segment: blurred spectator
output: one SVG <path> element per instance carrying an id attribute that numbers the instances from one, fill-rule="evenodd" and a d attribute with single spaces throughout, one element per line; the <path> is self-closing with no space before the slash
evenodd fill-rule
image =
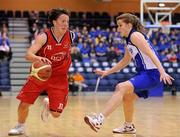
<path id="1" fill-rule="evenodd" d="M 110 23 L 110 27 L 115 27 L 116 25 L 115 20 L 114 22 L 114 17 L 112 15 Z"/>
<path id="2" fill-rule="evenodd" d="M 164 61 L 168 61 L 167 55 L 166 54 L 168 50 L 165 50 L 161 51 L 159 55 L 159 59 L 163 62 Z"/>
<path id="3" fill-rule="evenodd" d="M 90 62 L 90 53 L 91 49 L 90 48 L 90 44 L 89 46 L 87 42 L 86 44 L 84 41 L 83 46 L 80 51 L 82 55 L 83 61 L 84 62 Z"/>
<path id="4" fill-rule="evenodd" d="M 83 46 L 83 40 L 84 39 L 80 38 L 79 37 L 77 47 L 81 50 Z"/>
<path id="5" fill-rule="evenodd" d="M 75 94 L 76 96 L 75 92 L 79 89 L 78 88 L 75 84 L 75 82 L 73 74 L 69 74 L 68 77 L 69 87 L 69 91 L 72 92 L 73 97 Z"/>
<path id="6" fill-rule="evenodd" d="M 41 32 L 45 32 L 49 29 L 48 28 L 47 24 L 43 24 L 43 26 L 41 30 L 39 31 Z"/>
<path id="7" fill-rule="evenodd" d="M 92 26 L 89 32 L 90 36 L 92 37 L 96 37 L 96 34 L 94 26 L 93 28 Z"/>
<path id="8" fill-rule="evenodd" d="M 106 45 L 101 42 L 95 47 L 97 48 L 95 48 L 97 59 L 98 61 L 102 62 L 107 60 L 107 56 L 106 56 L 108 49 Z"/>
<path id="9" fill-rule="evenodd" d="M 90 46 L 91 49 L 90 54 L 90 60 L 91 58 L 90 62 L 93 63 L 97 62 L 96 58 L 95 45 L 92 43 Z"/>
<path id="10" fill-rule="evenodd" d="M 1 30 L 1 36 L 4 32 L 7 36 L 8 32 L 8 28 L 5 22 L 3 22 L 2 27 L 0 30 Z"/>
<path id="11" fill-rule="evenodd" d="M 82 60 L 82 54 L 80 52 L 79 48 L 75 46 L 74 45 L 71 49 L 71 53 L 72 61 L 75 62 L 81 62 Z"/>
<path id="12" fill-rule="evenodd" d="M 87 17 L 85 13 L 83 13 L 82 16 L 81 20 L 82 22 L 83 27 L 84 26 L 88 26 L 87 19 Z"/>
<path id="13" fill-rule="evenodd" d="M 171 51 L 168 55 L 167 53 L 167 58 L 169 62 L 177 62 L 177 55 L 173 52 L 175 51 Z"/>
<path id="14" fill-rule="evenodd" d="M 111 45 L 107 54 L 107 59 L 109 62 L 113 62 L 111 61 L 116 62 L 117 60 L 116 61 L 117 57 L 117 53 L 116 55 L 115 48 L 112 46 Z"/>
<path id="15" fill-rule="evenodd" d="M 31 11 L 30 13 L 29 24 L 30 28 L 33 24 L 34 23 L 38 23 L 39 21 L 39 12 L 35 11 Z"/>
<path id="16" fill-rule="evenodd" d="M 5 59 L 8 59 L 6 60 L 10 61 L 12 57 L 12 54 L 10 44 L 9 38 L 6 36 L 6 33 L 3 33 L 1 37 L 0 35 L 0 59 L 1 61 Z"/>
<path id="17" fill-rule="evenodd" d="M 85 82 L 85 80 L 82 74 L 78 72 L 77 71 L 74 75 L 74 79 L 75 83 L 78 87 L 78 92 L 81 92 L 84 86 L 85 89 L 87 86 L 84 82 Z"/>
<path id="18" fill-rule="evenodd" d="M 36 37 L 39 33 L 40 31 L 37 24 L 35 23 L 33 23 L 33 25 L 30 29 L 31 37 L 30 38 L 31 44 L 33 44 Z"/>
<path id="19" fill-rule="evenodd" d="M 176 54 L 178 51 L 178 46 L 173 39 L 170 43 L 171 47 L 171 50 L 175 52 Z"/>

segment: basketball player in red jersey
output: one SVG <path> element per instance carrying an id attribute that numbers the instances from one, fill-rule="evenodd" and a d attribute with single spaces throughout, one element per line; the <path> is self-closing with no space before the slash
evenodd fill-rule
<path id="1" fill-rule="evenodd" d="M 68 82 L 67 75 L 71 62 L 71 58 L 70 53 L 71 45 L 75 37 L 75 35 L 72 31 L 68 30 L 69 26 L 69 15 L 67 10 L 63 9 L 52 9 L 49 15 L 49 19 L 53 26 L 47 31 L 38 35 L 36 39 L 34 44 L 29 48 L 26 55 L 26 59 L 32 62 L 39 61 L 50 63 L 52 67 L 52 75 L 48 81 L 40 81 L 33 77 L 28 77 L 27 81 L 17 97 L 21 101 L 18 108 L 18 122 L 16 126 L 9 131 L 9 135 L 19 135 L 25 133 L 25 122 L 28 116 L 29 108 L 35 101 L 42 91 L 47 90 L 48 97 L 43 100 L 44 104 L 44 108 L 41 115 L 42 120 L 46 121 L 49 113 L 55 118 L 59 117 L 61 113 L 66 105 L 68 93 Z"/>

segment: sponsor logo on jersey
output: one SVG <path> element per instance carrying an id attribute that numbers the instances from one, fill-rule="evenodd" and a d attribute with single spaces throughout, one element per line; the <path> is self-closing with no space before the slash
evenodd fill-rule
<path id="1" fill-rule="evenodd" d="M 67 55 L 67 53 L 65 52 L 61 52 L 57 53 L 51 56 L 51 60 L 56 61 L 60 61 L 64 60 Z"/>

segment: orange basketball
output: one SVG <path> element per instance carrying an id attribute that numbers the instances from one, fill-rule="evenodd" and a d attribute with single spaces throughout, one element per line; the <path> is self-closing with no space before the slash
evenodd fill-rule
<path id="1" fill-rule="evenodd" d="M 33 62 L 31 67 L 31 71 L 30 75 L 36 78 L 41 81 L 46 81 L 50 78 L 52 71 L 51 65 L 47 63 L 45 63 L 41 61 L 35 61 L 37 62 Z"/>

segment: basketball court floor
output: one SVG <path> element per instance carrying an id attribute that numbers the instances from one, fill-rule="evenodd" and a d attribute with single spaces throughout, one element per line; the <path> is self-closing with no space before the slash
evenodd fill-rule
<path id="1" fill-rule="evenodd" d="M 40 115 L 42 108 L 42 100 L 44 96 L 40 96 L 33 106 L 30 109 L 29 116 L 26 123 L 26 127 L 27 131 L 26 135 L 16 136 L 19 137 L 180 137 L 180 96 L 175 96 L 165 95 L 163 98 L 159 97 L 152 97 L 148 99 L 139 99 L 136 103 L 136 107 L 134 121 L 137 131 L 137 135 L 127 135 L 113 134 L 112 129 L 122 124 L 124 119 L 123 116 L 122 105 L 115 111 L 106 119 L 104 124 L 100 131 L 97 133 L 92 130 L 84 123 L 83 119 L 84 115 L 93 112 L 98 112 L 103 109 L 110 95 L 99 94 L 95 95 L 92 94 L 90 95 L 69 96 L 69 101 L 68 105 L 62 114 L 60 118 L 56 119 L 49 117 L 49 120 L 45 123 L 41 121 Z M 5 95 L 0 98 L 0 137 L 8 137 L 8 130 L 14 126 L 15 126 L 17 119 L 17 109 L 19 101 L 13 96 Z"/>

